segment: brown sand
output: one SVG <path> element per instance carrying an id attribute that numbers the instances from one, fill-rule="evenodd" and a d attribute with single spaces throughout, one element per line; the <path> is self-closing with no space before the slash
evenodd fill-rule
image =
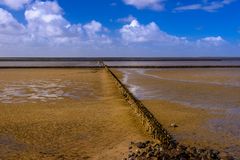
<path id="1" fill-rule="evenodd" d="M 122 159 L 126 154 L 128 150 L 128 144 L 132 141 L 151 139 L 148 135 L 144 134 L 143 128 L 128 105 L 118 93 L 118 91 L 110 77 L 104 70 L 88 69 L 13 69 L 9 70 L 0 70 L 0 87 L 1 91 L 9 85 L 14 84 L 34 84 L 40 81 L 54 82 L 59 86 L 65 83 L 65 87 L 61 88 L 64 92 L 70 92 L 74 89 L 77 89 L 72 96 L 64 96 L 57 99 L 45 97 L 44 101 L 37 99 L 14 103 L 4 103 L 0 102 L 0 159 Z M 15 98 L 20 98 L 12 96 L 8 102 L 14 101 Z"/>
<path id="2" fill-rule="evenodd" d="M 170 131 L 178 141 L 186 145 L 198 147 L 205 147 L 218 150 L 223 152 L 228 151 L 228 147 L 240 145 L 240 140 L 236 137 L 231 136 L 231 134 L 227 134 L 223 132 L 216 132 L 208 128 L 208 123 L 210 119 L 216 118 L 220 118 L 222 115 L 212 114 L 207 111 L 208 110 L 202 109 L 192 108 L 188 106 L 175 103 L 167 101 L 163 101 L 159 100 L 160 101 L 145 101 L 143 102 L 148 108 L 157 118 L 163 125 L 166 129 Z M 239 155 L 237 150 L 230 150 L 231 153 L 239 156 Z M 175 123 L 179 126 L 176 128 L 171 127 L 171 123 Z"/>
<path id="3" fill-rule="evenodd" d="M 146 106 L 166 129 L 170 131 L 178 141 L 184 144 L 199 147 L 208 147 L 222 151 L 226 151 L 229 152 L 236 157 L 240 157 L 240 141 L 238 131 L 239 133 L 239 112 L 237 106 L 239 106 L 240 92 L 240 87 L 230 86 L 233 85 L 239 84 L 240 76 L 239 69 L 160 69 L 153 69 L 151 70 L 146 70 L 146 74 L 162 77 L 159 79 L 152 77 L 141 75 L 135 72 L 137 70 L 130 70 L 129 80 L 127 85 L 133 84 L 144 88 L 144 93 L 140 93 L 140 98 Z M 236 107 L 236 112 L 233 114 L 227 113 L 227 108 Z M 117 70 L 113 70 L 122 80 L 124 76 L 121 71 Z M 170 125 L 175 122 L 179 127 L 173 129 Z M 217 125 L 212 124 L 213 121 L 218 121 Z M 221 108 L 216 108 L 214 107 L 220 104 Z M 195 106 L 201 103 L 201 107 Z M 149 94 L 148 90 L 153 92 Z M 136 91 L 137 96 L 139 91 Z"/>

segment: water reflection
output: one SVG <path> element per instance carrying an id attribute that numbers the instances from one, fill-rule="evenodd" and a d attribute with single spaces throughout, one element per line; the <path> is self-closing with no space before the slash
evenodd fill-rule
<path id="1" fill-rule="evenodd" d="M 69 98 L 78 100 L 82 97 L 86 97 L 90 98 L 95 96 L 93 90 L 94 89 L 91 89 L 90 85 L 83 83 L 79 83 L 75 84 L 75 82 L 67 81 L 63 81 L 59 79 L 54 79 L 50 80 L 38 80 L 26 82 L 17 82 L 7 83 L 0 87 L 0 103 L 23 103 L 30 102 L 35 103 L 39 101 L 41 102 L 45 102 L 64 99 L 65 98 Z M 77 86 L 72 88 L 71 89 L 72 86 Z"/>

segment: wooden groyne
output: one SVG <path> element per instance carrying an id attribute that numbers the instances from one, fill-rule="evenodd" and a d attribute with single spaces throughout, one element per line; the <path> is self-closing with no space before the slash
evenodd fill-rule
<path id="1" fill-rule="evenodd" d="M 175 147 L 177 144 L 176 140 L 171 136 L 167 130 L 163 128 L 163 127 L 149 110 L 145 107 L 143 103 L 134 96 L 128 89 L 117 77 L 110 69 L 108 66 L 103 63 L 103 67 L 104 66 L 106 71 L 110 74 L 124 98 L 130 105 L 135 111 L 135 112 L 141 119 L 142 124 L 146 130 L 154 139 L 158 140 L 163 144 L 171 147 Z"/>

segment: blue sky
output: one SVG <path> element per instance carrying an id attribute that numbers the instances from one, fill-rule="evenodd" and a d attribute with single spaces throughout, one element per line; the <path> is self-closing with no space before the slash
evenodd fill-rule
<path id="1" fill-rule="evenodd" d="M 96 0 L 60 0 L 56 1 L 44 0 L 0 0 L 0 56 L 107 56 L 156 56 L 158 57 L 165 56 L 240 56 L 240 0 L 170 0 L 106 0 L 102 1 Z"/>

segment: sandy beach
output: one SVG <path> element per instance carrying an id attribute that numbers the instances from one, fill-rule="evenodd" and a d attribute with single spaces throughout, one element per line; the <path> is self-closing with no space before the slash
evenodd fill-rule
<path id="1" fill-rule="evenodd" d="M 1 92 L 0 97 L 0 159 L 121 159 L 127 156 L 128 152 L 128 146 L 131 141 L 142 141 L 151 139 L 145 132 L 137 118 L 134 114 L 131 109 L 118 92 L 112 80 L 104 70 L 99 69 L 13 69 L 9 70 L 1 69 L 0 74 L 1 79 L 0 88 Z"/>

